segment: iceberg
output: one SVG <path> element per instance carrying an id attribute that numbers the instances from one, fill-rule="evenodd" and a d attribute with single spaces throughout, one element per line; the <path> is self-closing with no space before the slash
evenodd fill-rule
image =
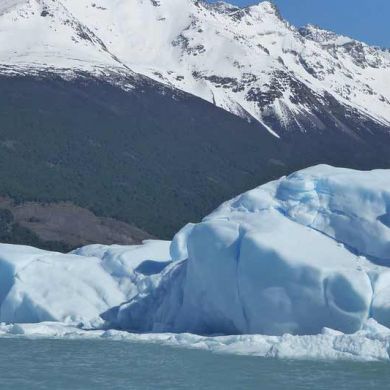
<path id="1" fill-rule="evenodd" d="M 20 336 L 37 337 L 93 338 L 148 342 L 207 349 L 212 351 L 287 358 L 334 358 L 368 360 L 389 360 L 390 352 L 390 170 L 358 171 L 321 165 L 303 170 L 251 190 L 223 204 L 199 223 L 190 223 L 178 232 L 172 241 L 146 241 L 139 246 L 93 245 L 80 248 L 68 254 L 55 253 L 24 246 L 0 244 L 0 337 Z"/>
<path id="2" fill-rule="evenodd" d="M 11 323 L 34 323 L 46 321 L 56 321 L 68 323 L 82 323 L 88 327 L 101 326 L 103 322 L 99 314 L 131 298 L 153 286 L 157 271 L 153 274 L 145 273 L 142 269 L 157 269 L 159 273 L 169 259 L 169 242 L 159 241 L 146 241 L 142 246 L 113 246 L 93 245 L 85 247 L 68 254 L 55 253 L 24 246 L 1 244 L 0 249 L 0 322 Z"/>
<path id="3" fill-rule="evenodd" d="M 113 327 L 140 332 L 187 332 L 205 335 L 221 334 L 308 335 L 319 334 L 324 327 L 350 334 L 360 331 L 367 320 L 371 318 L 390 328 L 390 171 L 380 170 L 364 172 L 321 165 L 300 171 L 245 193 L 223 204 L 200 223 L 187 225 L 174 238 L 170 251 L 173 262 L 162 273 L 156 288 L 104 313 L 103 318 Z"/>

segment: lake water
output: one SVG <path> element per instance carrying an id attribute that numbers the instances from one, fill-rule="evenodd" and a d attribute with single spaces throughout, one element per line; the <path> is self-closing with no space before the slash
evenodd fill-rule
<path id="1" fill-rule="evenodd" d="M 46 339 L 33 340 L 24 338 L 0 338 L 0 389 L 30 389 L 56 389 L 84 389 L 116 389 L 149 389 L 260 389 L 264 390 L 279 389 L 386 389 L 390 388 L 390 363 L 374 363 L 291 361 L 210 353 L 206 351 L 182 349 L 152 344 L 148 344 L 101 340 L 68 340 Z"/>

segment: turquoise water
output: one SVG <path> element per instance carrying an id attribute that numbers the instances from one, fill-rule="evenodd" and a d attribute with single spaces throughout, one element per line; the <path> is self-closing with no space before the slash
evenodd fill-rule
<path id="1" fill-rule="evenodd" d="M 146 389 L 225 389 L 290 389 L 390 389 L 390 365 L 386 363 L 320 362 L 288 361 L 229 355 L 219 355 L 204 351 L 190 350 L 167 347 L 158 345 L 112 341 L 0 339 L 0 389 L 30 389 L 52 389 L 93 390 L 106 389 Z"/>

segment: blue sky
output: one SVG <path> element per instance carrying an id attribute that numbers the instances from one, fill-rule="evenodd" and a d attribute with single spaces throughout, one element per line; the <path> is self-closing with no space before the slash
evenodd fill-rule
<path id="1" fill-rule="evenodd" d="M 279 8 L 283 16 L 293 24 L 299 26 L 309 23 L 316 24 L 324 28 L 332 30 L 372 44 L 390 48 L 390 0 L 274 0 L 274 2 Z M 256 3 L 259 1 L 247 0 L 225 0 L 228 2 L 240 5 L 247 5 Z"/>

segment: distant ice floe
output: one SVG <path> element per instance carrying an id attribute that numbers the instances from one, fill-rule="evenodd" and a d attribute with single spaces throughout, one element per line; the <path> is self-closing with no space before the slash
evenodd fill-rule
<path id="1" fill-rule="evenodd" d="M 344 334 L 340 332 L 324 328 L 320 334 L 308 336 L 295 336 L 287 334 L 282 336 L 250 335 L 216 336 L 212 337 L 202 336 L 186 333 L 182 334 L 164 333 L 138 334 L 115 330 L 85 330 L 77 326 L 59 323 L 17 324 L 6 325 L 0 323 L 0 338 L 61 339 L 68 340 L 83 339 L 100 341 L 105 340 L 136 343 L 150 343 L 170 347 L 177 347 L 210 351 L 210 352 L 283 359 L 316 360 L 336 360 L 371 361 L 389 361 L 390 341 L 390 330 L 380 325 L 372 319 L 366 322 L 361 330 L 354 334 Z"/>
<path id="2" fill-rule="evenodd" d="M 200 223 L 186 225 L 171 241 L 148 241 L 138 246 L 113 246 L 93 245 L 79 249 L 69 254 L 59 254 L 22 246 L 0 245 L 0 323 L 0 336 L 55 337 L 88 337 L 151 342 L 205 349 L 213 351 L 285 358 L 389 360 L 390 346 L 390 170 L 363 172 L 321 165 L 303 170 L 245 193 L 223 204 Z"/>

